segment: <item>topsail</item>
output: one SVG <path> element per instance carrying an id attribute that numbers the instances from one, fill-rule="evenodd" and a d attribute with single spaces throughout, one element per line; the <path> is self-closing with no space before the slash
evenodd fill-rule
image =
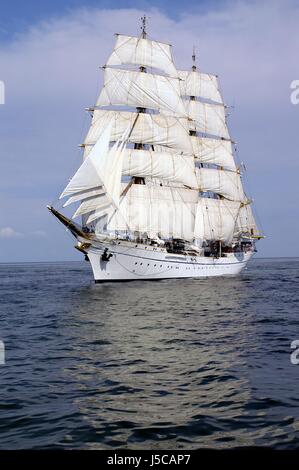
<path id="1" fill-rule="evenodd" d="M 180 95 L 180 88 L 179 79 L 175 78 L 137 71 L 109 68 L 106 67 L 104 73 L 104 85 L 96 104 L 99 107 L 114 105 L 147 108 L 167 112 L 175 113 L 183 117 L 187 117 L 187 113 Z"/>
<path id="2" fill-rule="evenodd" d="M 116 41 L 113 52 L 107 61 L 107 66 L 132 65 L 136 65 L 152 69 L 158 69 L 172 77 L 178 77 L 178 72 L 173 62 L 172 54 L 170 45 L 140 37 L 135 37 L 118 34 L 116 36 Z"/>
<path id="3" fill-rule="evenodd" d="M 181 93 L 182 96 L 187 98 L 191 96 L 194 97 L 212 101 L 223 104 L 217 77 L 215 75 L 209 74 L 201 73 L 195 70 L 189 71 L 184 71 L 180 70 L 178 73 L 180 79 L 181 79 L 180 83 Z"/>

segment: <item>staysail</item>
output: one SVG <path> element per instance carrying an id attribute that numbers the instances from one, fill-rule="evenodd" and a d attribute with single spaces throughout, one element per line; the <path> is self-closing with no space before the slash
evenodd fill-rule
<path id="1" fill-rule="evenodd" d="M 111 207 L 118 208 L 119 202 L 121 182 L 122 160 L 124 147 L 128 136 L 130 128 L 128 127 L 121 139 L 116 142 L 110 149 L 109 144 L 111 134 L 112 122 L 110 121 L 102 133 L 88 156 L 84 161 L 59 198 L 67 196 L 71 196 L 65 204 L 65 206 L 74 202 L 81 201 L 80 205 L 74 214 L 72 218 L 95 211 L 98 213 L 107 210 Z"/>
<path id="2" fill-rule="evenodd" d="M 108 156 L 110 133 L 111 135 L 112 122 L 110 122 L 103 128 L 102 128 L 96 143 L 91 152 L 88 158 L 84 161 L 70 181 L 60 196 L 60 198 L 78 193 L 87 192 L 97 187 L 102 185 L 102 181 L 105 177 L 108 171 Z"/>

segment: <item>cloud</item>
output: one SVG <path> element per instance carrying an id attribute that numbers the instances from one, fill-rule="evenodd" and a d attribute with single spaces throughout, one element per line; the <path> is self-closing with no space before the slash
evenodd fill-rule
<path id="1" fill-rule="evenodd" d="M 298 160 L 296 156 L 299 144 L 298 129 L 299 107 L 290 104 L 290 82 L 299 78 L 299 72 L 296 60 L 299 47 L 299 4 L 294 0 L 252 1 L 224 2 L 205 11 L 186 11 L 174 20 L 155 8 L 145 12 L 150 16 L 149 31 L 151 38 L 173 43 L 175 63 L 181 68 L 190 68 L 193 43 L 197 47 L 198 65 L 204 71 L 219 74 L 226 104 L 236 106 L 230 112 L 229 123 L 233 136 L 238 142 L 240 158 L 246 163 L 252 192 L 266 233 L 270 236 L 268 242 L 264 242 L 264 254 L 298 255 L 296 235 L 299 227 L 293 212 L 294 201 L 298 200 L 297 185 Z M 61 192 L 64 184 L 80 164 L 81 154 L 77 146 L 82 141 L 90 119 L 84 113 L 83 108 L 93 104 L 100 88 L 102 74 L 98 67 L 104 64 L 114 44 L 113 32 L 139 35 L 139 19 L 145 11 L 136 9 L 86 9 L 77 10 L 60 18 L 53 18 L 33 26 L 0 49 L 1 76 L 6 88 L 6 104 L 0 107 L 1 128 L 0 133 L 1 162 L 0 187 L 3 192 L 3 217 L 11 225 L 17 220 L 26 232 L 42 230 L 49 236 L 39 238 L 44 244 L 44 253 L 53 253 L 64 259 L 65 245 L 59 241 L 65 236 L 49 218 L 45 205 Z M 15 256 L 22 256 L 22 243 L 18 243 Z M 281 247 L 281 241 L 288 232 L 288 246 Z M 283 215 L 284 227 L 279 229 L 276 222 Z M 36 256 L 32 245 L 32 257 Z"/>
<path id="2" fill-rule="evenodd" d="M 18 238 L 23 237 L 23 234 L 17 231 L 10 227 L 5 227 L 0 229 L 0 238 Z"/>
<path id="3" fill-rule="evenodd" d="M 42 238 L 47 236 L 46 232 L 42 230 L 36 230 L 26 233 L 21 232 L 17 231 L 11 227 L 7 226 L 7 227 L 0 228 L 0 238 L 14 238 L 33 237 Z"/>

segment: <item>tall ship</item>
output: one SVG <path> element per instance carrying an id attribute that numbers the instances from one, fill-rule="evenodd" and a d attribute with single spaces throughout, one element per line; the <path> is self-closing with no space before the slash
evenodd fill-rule
<path id="1" fill-rule="evenodd" d="M 227 125 L 227 113 L 216 75 L 204 73 L 197 69 L 194 50 L 190 70 L 178 70 L 174 64 L 171 45 L 149 39 L 146 30 L 146 18 L 142 17 L 141 37 L 117 34 L 114 48 L 103 69 L 104 82 L 96 104 L 87 110 L 91 115 L 91 124 L 83 144 L 83 162 L 60 196 L 61 203 L 47 208 L 69 230 L 76 240 L 75 248 L 82 252 L 91 265 L 96 282 L 180 278 L 195 278 L 238 275 L 256 251 L 254 242 L 263 237 L 257 227 L 252 209 L 252 202 L 243 189 L 244 166 L 236 163 L 236 150 Z M 63 214 L 63 208 L 76 203 L 75 213 L 69 217 Z"/>

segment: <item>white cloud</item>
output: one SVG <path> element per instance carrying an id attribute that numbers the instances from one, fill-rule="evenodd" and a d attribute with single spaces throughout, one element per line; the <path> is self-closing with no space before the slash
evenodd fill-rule
<path id="1" fill-rule="evenodd" d="M 42 230 L 37 230 L 31 231 L 26 233 L 17 231 L 11 227 L 7 226 L 7 227 L 0 228 L 0 238 L 15 238 L 32 237 L 43 238 L 47 236 L 46 232 Z"/>
<path id="2" fill-rule="evenodd" d="M 17 231 L 10 227 L 4 227 L 0 229 L 0 238 L 18 238 L 23 237 L 23 234 Z"/>

